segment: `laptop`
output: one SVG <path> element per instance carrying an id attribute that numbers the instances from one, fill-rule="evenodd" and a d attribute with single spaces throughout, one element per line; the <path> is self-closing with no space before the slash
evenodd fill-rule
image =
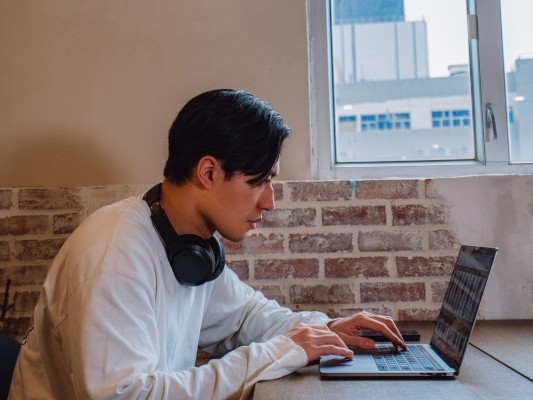
<path id="1" fill-rule="evenodd" d="M 477 313 L 488 278 L 498 250 L 494 248 L 462 245 L 460 249 L 434 330 L 429 344 L 407 344 L 408 351 L 397 350 L 391 343 L 377 344 L 374 350 L 354 349 L 355 355 L 352 360 L 333 355 L 323 356 L 320 361 L 320 373 L 323 378 L 421 377 L 454 377 L 458 374 L 475 322 Z"/>

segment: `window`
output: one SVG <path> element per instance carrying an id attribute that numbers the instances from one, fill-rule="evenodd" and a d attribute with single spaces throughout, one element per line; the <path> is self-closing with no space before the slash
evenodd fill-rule
<path id="1" fill-rule="evenodd" d="M 361 131 L 374 130 L 382 130 L 405 129 L 409 129 L 410 125 L 410 117 L 409 113 L 397 113 L 393 114 L 367 114 L 361 116 Z"/>
<path id="2" fill-rule="evenodd" d="M 440 110 L 438 111 L 432 111 L 431 115 L 432 121 L 432 128 L 451 127 L 459 127 L 463 126 L 467 127 L 470 126 L 470 110 Z"/>
<path id="3" fill-rule="evenodd" d="M 530 25 L 533 18 L 533 2 L 525 0 L 505 0 L 501 3 L 504 62 L 507 79 L 507 102 L 509 126 L 510 156 L 512 162 L 533 162 L 533 44 L 531 44 L 531 30 Z M 530 47 L 525 48 L 520 45 L 524 37 L 529 39 Z"/>
<path id="4" fill-rule="evenodd" d="M 525 167 L 524 163 L 533 163 L 533 42 L 526 40 L 528 23 L 533 19 L 533 3 L 528 0 L 506 0 L 500 5 L 499 0 L 308 0 L 311 85 L 311 107 L 314 154 L 313 173 L 316 178 L 360 178 L 446 176 L 491 173 L 533 172 L 533 165 Z M 522 15 L 523 24 L 512 23 L 517 14 Z"/>
<path id="5" fill-rule="evenodd" d="M 356 122 L 357 120 L 355 115 L 341 115 L 340 117 L 339 115 L 338 127 L 338 131 L 339 133 L 344 132 L 352 132 L 356 131 Z"/>

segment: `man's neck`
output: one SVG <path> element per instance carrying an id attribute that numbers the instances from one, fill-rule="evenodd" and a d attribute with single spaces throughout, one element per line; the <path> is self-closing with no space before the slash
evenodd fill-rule
<path id="1" fill-rule="evenodd" d="M 206 239 L 212 236 L 213 232 L 207 227 L 202 211 L 202 191 L 195 187 L 194 183 L 189 181 L 181 185 L 177 185 L 165 179 L 162 184 L 161 191 L 161 205 L 168 217 L 174 229 L 178 235 L 188 234 L 192 234 L 200 236 Z"/>

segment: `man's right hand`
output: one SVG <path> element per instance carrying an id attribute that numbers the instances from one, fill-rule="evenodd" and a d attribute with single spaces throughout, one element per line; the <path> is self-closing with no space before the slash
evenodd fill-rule
<path id="1" fill-rule="evenodd" d="M 340 355 L 352 359 L 354 354 L 346 345 L 340 337 L 335 333 L 331 332 L 327 326 L 319 325 L 312 325 L 300 323 L 283 335 L 288 337 L 305 350 L 309 363 L 317 362 L 322 355 Z"/>

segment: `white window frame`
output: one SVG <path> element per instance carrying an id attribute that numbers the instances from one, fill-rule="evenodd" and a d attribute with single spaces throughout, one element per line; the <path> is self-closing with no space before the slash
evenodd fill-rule
<path id="1" fill-rule="evenodd" d="M 333 106 L 331 99 L 333 91 L 329 58 L 331 39 L 329 25 L 330 18 L 328 0 L 307 0 L 309 60 L 309 91 L 312 158 L 312 173 L 314 179 L 373 179 L 457 177 L 475 175 L 496 175 L 533 174 L 533 163 L 514 164 L 510 162 L 506 91 L 502 41 L 500 0 L 467 0 L 469 12 L 468 16 L 470 41 L 472 93 L 473 101 L 471 123 L 475 131 L 476 143 L 476 161 L 455 161 L 392 163 L 335 163 L 334 123 L 332 118 Z M 492 120 L 488 108 L 489 104 L 495 121 L 497 138 L 490 124 Z M 479 69 L 475 66 L 474 58 L 479 58 Z"/>

